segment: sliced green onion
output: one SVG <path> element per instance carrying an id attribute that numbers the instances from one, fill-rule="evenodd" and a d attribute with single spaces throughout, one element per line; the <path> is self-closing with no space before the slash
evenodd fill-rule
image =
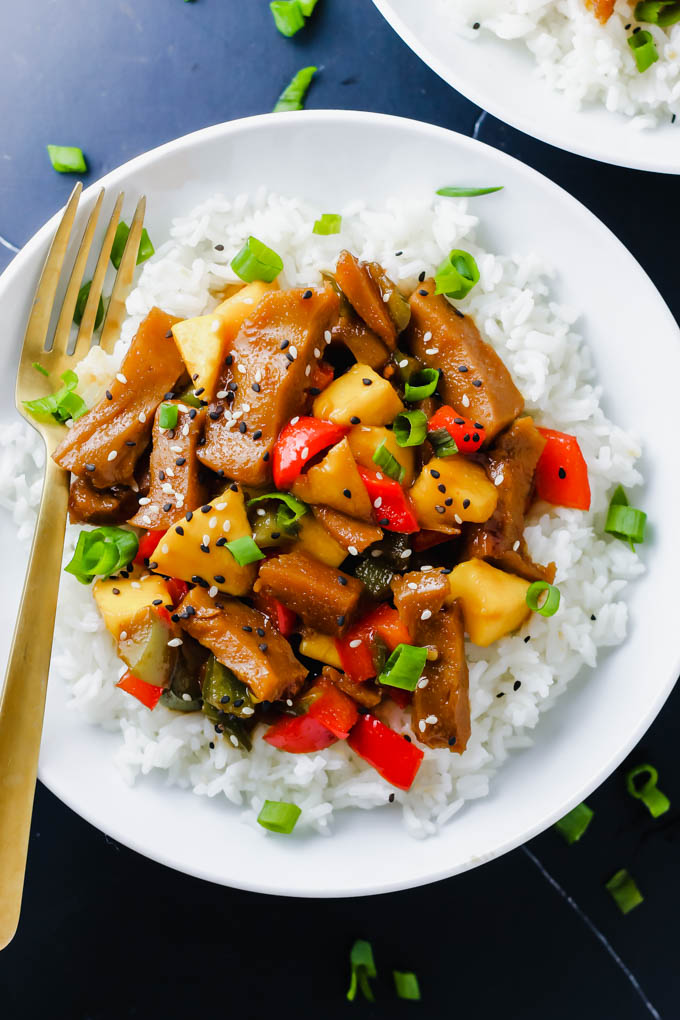
<path id="1" fill-rule="evenodd" d="M 583 801 L 555 824 L 555 827 L 569 845 L 579 841 L 587 829 L 594 815 L 592 809 Z"/>
<path id="2" fill-rule="evenodd" d="M 399 644 L 389 657 L 382 671 L 378 677 L 380 683 L 410 691 L 414 691 L 423 671 L 427 658 L 427 648 L 404 644 Z"/>
<path id="3" fill-rule="evenodd" d="M 623 914 L 627 914 L 642 902 L 644 898 L 640 892 L 635 882 L 626 869 L 621 869 L 605 883 L 605 887 L 609 892 Z"/>
<path id="4" fill-rule="evenodd" d="M 92 281 L 88 281 L 80 288 L 74 311 L 73 320 L 78 326 L 82 321 L 82 317 L 84 313 L 91 287 Z M 95 319 L 95 329 L 98 329 L 104 317 L 104 307 L 102 299 L 100 294 Z"/>
<path id="5" fill-rule="evenodd" d="M 110 576 L 132 562 L 137 554 L 139 545 L 137 536 L 134 532 L 118 527 L 101 527 L 90 531 L 81 531 L 72 559 L 63 569 L 75 576 L 81 583 L 88 584 L 97 576 Z"/>
<path id="6" fill-rule="evenodd" d="M 472 255 L 462 250 L 452 250 L 447 257 L 440 265 L 435 274 L 435 294 L 444 294 L 450 298 L 459 299 L 465 297 L 478 282 L 480 278 L 479 270 L 476 262 Z"/>
<path id="7" fill-rule="evenodd" d="M 34 369 L 46 377 L 49 377 L 49 373 L 39 362 L 35 362 L 31 365 Z"/>
<path id="8" fill-rule="evenodd" d="M 277 253 L 253 236 L 249 236 L 244 245 L 231 262 L 231 267 L 238 277 L 248 284 L 257 280 L 271 283 L 283 269 L 283 261 Z"/>
<path id="9" fill-rule="evenodd" d="M 313 12 L 318 0 L 299 0 L 300 5 L 302 12 L 305 17 L 310 17 Z"/>
<path id="10" fill-rule="evenodd" d="M 405 384 L 405 399 L 410 402 L 415 402 L 426 398 L 434 394 L 439 381 L 439 371 L 433 368 L 423 368 L 411 374 L 408 380 Z"/>
<path id="11" fill-rule="evenodd" d="M 308 510 L 308 505 L 288 493 L 273 492 L 255 498 L 248 501 L 248 507 L 268 500 L 279 501 L 283 504 L 277 510 L 277 527 L 290 531 L 295 530 L 297 523 Z"/>
<path id="12" fill-rule="evenodd" d="M 429 433 L 428 438 L 437 457 L 446 457 L 454 455 L 458 452 L 458 447 L 453 438 L 446 428 L 439 428 Z"/>
<path id="13" fill-rule="evenodd" d="M 670 807 L 670 800 L 657 788 L 658 773 L 655 767 L 649 764 L 642 764 L 635 767 L 628 772 L 626 778 L 626 786 L 630 795 L 644 803 L 652 817 L 656 818 L 668 811 Z M 636 784 L 635 779 L 640 776 L 647 776 L 646 781 L 641 785 Z"/>
<path id="14" fill-rule="evenodd" d="M 615 490 L 610 501 L 604 530 L 623 541 L 628 541 L 633 550 L 635 543 L 642 543 L 644 539 L 645 527 L 647 518 L 645 513 L 635 508 L 630 507 L 628 498 L 623 488 L 620 484 Z"/>
<path id="15" fill-rule="evenodd" d="M 667 0 L 643 0 L 636 5 L 634 12 L 634 16 L 637 21 L 656 24 L 662 27 L 667 27 L 680 21 L 680 3 Z"/>
<path id="16" fill-rule="evenodd" d="M 159 413 L 159 426 L 163 429 L 173 429 L 177 427 L 179 409 L 177 405 L 171 404 L 162 404 Z"/>
<path id="17" fill-rule="evenodd" d="M 240 566 L 244 566 L 265 558 L 265 557 L 251 536 L 244 536 L 226 543 L 226 547 L 231 553 L 236 561 Z"/>
<path id="18" fill-rule="evenodd" d="M 199 409 L 204 406 L 203 402 L 196 396 L 191 387 L 190 387 L 178 397 L 181 402 L 188 405 Z"/>
<path id="19" fill-rule="evenodd" d="M 370 986 L 369 978 L 375 978 L 377 974 L 371 944 L 364 940 L 357 940 L 352 947 L 350 955 L 351 969 L 351 981 L 347 996 L 347 1001 L 355 1001 L 358 987 L 362 992 L 364 998 L 371 1002 L 375 1001 L 373 992 Z"/>
<path id="20" fill-rule="evenodd" d="M 399 447 L 407 447 L 421 445 L 426 438 L 427 430 L 427 415 L 421 410 L 411 410 L 400 413 L 393 421 L 393 434 Z"/>
<path id="21" fill-rule="evenodd" d="M 283 35 L 287 37 L 291 37 L 304 27 L 305 21 L 299 0 L 272 0 L 269 6 L 277 29 Z"/>
<path id="22" fill-rule="evenodd" d="M 54 393 L 44 397 L 24 402 L 25 409 L 38 420 L 47 421 L 53 418 L 61 424 L 70 419 L 75 420 L 87 412 L 87 406 L 82 398 L 73 392 L 78 383 L 78 377 L 72 370 L 68 370 L 61 375 L 64 385 Z"/>
<path id="23" fill-rule="evenodd" d="M 122 220 L 116 230 L 110 256 L 110 259 L 115 268 L 118 269 L 121 261 L 130 231 L 130 227 Z M 137 265 L 141 264 L 153 255 L 155 250 L 147 232 L 146 228 L 143 228 L 140 239 L 139 247 L 136 262 Z"/>
<path id="24" fill-rule="evenodd" d="M 445 187 L 437 190 L 436 194 L 445 197 L 452 197 L 456 198 L 463 197 L 472 197 L 485 195 L 503 190 L 503 186 L 498 186 L 494 187 L 479 188 L 457 187 Z"/>
<path id="25" fill-rule="evenodd" d="M 660 58 L 653 38 L 650 32 L 642 30 L 629 36 L 627 42 L 632 51 L 638 71 L 642 73 L 648 69 Z"/>
<path id="26" fill-rule="evenodd" d="M 61 146 L 47 144 L 47 149 L 53 168 L 60 173 L 86 173 L 88 168 L 83 152 L 79 147 L 69 146 Z"/>
<path id="27" fill-rule="evenodd" d="M 305 98 L 313 77 L 317 70 L 316 66 L 309 66 L 298 71 L 289 84 L 283 91 L 274 107 L 272 112 L 281 112 L 294 111 L 303 109 Z"/>
<path id="28" fill-rule="evenodd" d="M 401 483 L 405 475 L 405 468 L 394 456 L 387 448 L 386 443 L 384 439 L 375 450 L 372 457 L 373 462 L 389 477 Z"/>
<path id="29" fill-rule="evenodd" d="M 258 823 L 267 830 L 282 834 L 289 834 L 293 831 L 302 811 L 297 805 L 290 803 L 266 800 L 257 818 Z"/>
<path id="30" fill-rule="evenodd" d="M 560 592 L 558 588 L 546 581 L 536 581 L 531 584 L 527 590 L 526 595 L 526 603 L 533 612 L 537 612 L 544 617 L 551 617 L 557 612 L 560 602 Z M 547 592 L 546 598 L 540 606 L 539 599 L 543 592 Z"/>
<path id="31" fill-rule="evenodd" d="M 337 214 L 322 214 L 321 218 L 316 220 L 313 227 L 313 233 L 319 235 L 332 235 L 340 233 L 342 222 L 342 216 Z"/>
<path id="32" fill-rule="evenodd" d="M 398 998 L 408 1000 L 419 1001 L 421 998 L 418 979 L 414 972 L 400 972 L 395 970 L 393 973 L 395 988 Z"/>

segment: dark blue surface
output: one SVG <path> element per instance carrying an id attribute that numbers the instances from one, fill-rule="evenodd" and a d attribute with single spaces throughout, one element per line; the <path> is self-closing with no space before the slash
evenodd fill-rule
<path id="1" fill-rule="evenodd" d="M 522 850 L 437 886 L 376 899 L 328 902 L 289 901 L 222 889 L 176 874 L 115 845 L 38 788 L 23 916 L 18 937 L 0 957 L 2 1017 L 30 1020 L 45 1015 L 61 1020 L 183 1019 L 217 1011 L 248 1018 L 275 1014 L 379 1017 L 418 1013 L 537 1020 L 641 1020 L 652 1015 L 603 945 Z M 422 119 L 479 137 L 543 171 L 583 201 L 612 228 L 643 264 L 678 317 L 677 254 L 665 225 L 677 207 L 677 178 L 612 168 L 557 151 L 487 117 L 440 81 L 393 34 L 368 0 L 323 0 L 305 31 L 288 41 L 273 29 L 266 0 L 106 0 L 36 0 L 18 5 L 4 0 L 0 164 L 0 236 L 19 247 L 63 203 L 74 178 L 53 173 L 44 144 L 78 144 L 86 151 L 92 180 L 142 151 L 208 124 L 269 110 L 297 68 L 313 62 L 322 68 L 309 94 L 308 107 L 366 109 Z M 597 814 L 583 843 L 568 849 L 553 831 L 533 840 L 530 849 L 611 943 L 665 1019 L 680 1016 L 676 913 L 680 900 L 677 872 L 680 816 L 675 809 L 656 823 L 624 791 L 625 764 L 589 801 Z M 680 693 L 675 693 L 629 762 L 654 761 L 666 792 L 680 804 L 676 751 Z M 357 936 L 372 939 L 381 975 L 376 1006 L 344 1003 L 348 948 Z M 647 898 L 629 917 L 621 917 L 601 885 L 616 869 L 628 866 Z M 418 971 L 424 1004 L 394 1003 L 390 974 L 392 967 Z M 0 269 L 12 254 L 0 244 Z"/>

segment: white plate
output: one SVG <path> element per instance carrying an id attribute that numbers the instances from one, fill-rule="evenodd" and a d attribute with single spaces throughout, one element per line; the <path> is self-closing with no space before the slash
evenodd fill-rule
<path id="1" fill-rule="evenodd" d="M 446 183 L 505 184 L 506 190 L 474 204 L 484 221 L 482 239 L 493 251 L 540 251 L 560 269 L 555 296 L 584 310 L 583 322 L 605 390 L 605 406 L 613 420 L 640 433 L 646 448 L 644 505 L 650 510 L 652 540 L 643 547 L 649 573 L 630 587 L 631 633 L 626 644 L 604 659 L 596 672 L 585 672 L 538 726 L 535 747 L 511 757 L 492 783 L 491 795 L 466 807 L 439 836 L 419 843 L 405 833 L 396 810 L 339 812 L 333 838 L 299 834 L 284 839 L 244 826 L 231 806 L 166 787 L 160 779 L 143 778 L 132 790 L 123 784 L 111 761 L 120 737 L 87 725 L 65 707 L 65 692 L 58 683 L 50 686 L 40 769 L 41 778 L 54 793 L 86 819 L 121 842 L 162 863 L 211 881 L 259 891 L 300 896 L 342 896 L 384 892 L 418 885 L 465 871 L 518 845 L 551 824 L 601 783 L 644 733 L 668 695 L 679 670 L 676 597 L 679 539 L 680 474 L 677 469 L 677 381 L 680 376 L 679 331 L 657 291 L 632 257 L 599 221 L 554 184 L 501 152 L 444 129 L 369 113 L 315 112 L 259 117 L 209 128 L 138 157 L 102 180 L 111 195 L 123 186 L 132 203 L 140 192 L 148 196 L 148 228 L 156 244 L 166 237 L 170 219 L 215 191 L 241 192 L 263 184 L 333 209 L 356 195 L 378 205 L 386 194 L 408 194 L 416 184 L 429 192 Z M 0 279 L 3 337 L 0 349 L 0 409 L 5 422 L 12 417 L 12 393 L 18 349 L 42 259 L 57 221 L 56 216 L 29 242 Z M 7 515 L 0 516 L 3 569 L 0 588 L 6 621 L 17 603 L 25 553 L 18 549 Z M 8 630 L 0 638 L 0 656 L 7 658 Z M 92 206 L 95 186 L 85 193 L 84 207 Z"/>
<path id="2" fill-rule="evenodd" d="M 387 21 L 415 53 L 442 78 L 471 101 L 496 117 L 532 136 L 565 150 L 608 163 L 644 170 L 680 174 L 680 126 L 667 123 L 650 130 L 639 131 L 630 125 L 630 118 L 608 111 L 602 105 L 592 105 L 579 111 L 570 108 L 563 95 L 552 90 L 536 76 L 534 58 L 522 41 L 508 42 L 486 33 L 483 38 L 469 40 L 460 36 L 441 14 L 439 0 L 372 0 Z"/>

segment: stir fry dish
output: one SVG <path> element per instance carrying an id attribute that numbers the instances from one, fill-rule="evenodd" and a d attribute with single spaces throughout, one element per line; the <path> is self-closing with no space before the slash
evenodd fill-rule
<path id="1" fill-rule="evenodd" d="M 480 278 L 473 256 L 455 250 L 431 279 L 422 274 L 411 294 L 402 293 L 379 265 L 344 251 L 319 285 L 284 290 L 277 282 L 283 263 L 273 251 L 252 237 L 231 264 L 241 280 L 210 313 L 181 321 L 154 307 L 141 324 L 115 377 L 98 404 L 63 410 L 60 398 L 38 412 L 63 415 L 69 425 L 53 458 L 71 474 L 70 518 L 84 527 L 67 570 L 92 588 L 94 600 L 125 668 L 117 686 L 150 709 L 205 713 L 219 738 L 247 752 L 257 734 L 279 751 L 304 755 L 343 741 L 393 785 L 406 791 L 414 781 L 427 747 L 461 755 L 471 733 L 466 640 L 485 648 L 521 627 L 533 611 L 549 617 L 559 606 L 554 564 L 533 562 L 524 539 L 526 516 L 535 500 L 587 510 L 591 499 L 586 465 L 575 437 L 535 425 L 504 362 L 456 304 Z M 410 737 L 389 724 L 399 710 L 410 715 Z"/>

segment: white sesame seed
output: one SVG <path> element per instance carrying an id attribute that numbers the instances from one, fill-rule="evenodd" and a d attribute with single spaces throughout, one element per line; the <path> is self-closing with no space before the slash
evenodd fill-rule
<path id="1" fill-rule="evenodd" d="M 72 428 L 74 423 L 72 418 L 70 418 L 65 421 L 64 420 L 64 425 L 68 428 Z"/>
<path id="2" fill-rule="evenodd" d="M 423 676 L 418 680 L 417 686 L 419 689 L 423 689 L 428 686 L 429 681 L 429 677 Z"/>
<path id="3" fill-rule="evenodd" d="M 439 349 L 435 347 L 431 347 L 426 349 L 425 352 L 428 355 L 435 355 L 439 353 Z"/>
<path id="4" fill-rule="evenodd" d="M 438 717 L 436 715 L 432 714 L 427 717 L 426 718 L 425 722 L 431 725 L 435 725 L 438 721 Z"/>
<path id="5" fill-rule="evenodd" d="M 165 494 L 169 494 L 172 493 L 173 489 L 171 484 L 166 482 L 162 484 L 161 489 Z"/>
<path id="6" fill-rule="evenodd" d="M 349 554 L 353 556 L 357 556 L 358 555 L 358 551 L 356 547 L 354 546 L 349 546 L 347 550 Z"/>
<path id="7" fill-rule="evenodd" d="M 187 422 L 182 428 L 182 435 L 186 437 L 187 436 L 189 435 L 189 425 Z"/>
<path id="8" fill-rule="evenodd" d="M 216 393 L 216 398 L 219 399 L 225 399 L 227 396 L 228 391 L 226 390 L 221 390 Z"/>
<path id="9" fill-rule="evenodd" d="M 380 471 L 376 472 L 376 479 L 380 481 L 382 481 L 384 476 L 383 475 Z"/>
<path id="10" fill-rule="evenodd" d="M 238 748 L 238 740 L 236 736 L 232 734 L 229 739 L 230 739 L 230 741 L 234 747 Z"/>
<path id="11" fill-rule="evenodd" d="M 167 477 L 174 478 L 174 470 L 171 468 L 166 468 L 165 472 Z"/>
<path id="12" fill-rule="evenodd" d="M 349 642 L 349 647 L 351 648 L 355 648 L 359 647 L 362 643 L 361 639 L 355 639 Z"/>
<path id="13" fill-rule="evenodd" d="M 469 397 L 465 394 L 461 397 L 461 402 L 464 407 L 468 407 L 470 406 L 470 402 Z"/>
<path id="14" fill-rule="evenodd" d="M 255 382 L 259 382 L 258 383 L 262 381 L 262 373 L 260 369 L 257 369 L 255 373 Z"/>
<path id="15" fill-rule="evenodd" d="M 286 699 L 286 703 L 288 707 L 292 707 L 293 706 L 293 702 L 292 699 Z"/>
<path id="16" fill-rule="evenodd" d="M 324 339 L 327 345 L 331 343 L 332 335 L 329 329 L 324 332 Z"/>
<path id="17" fill-rule="evenodd" d="M 432 338 L 432 332 L 430 331 L 426 331 L 423 336 L 423 341 L 424 343 L 428 343 Z"/>
<path id="18" fill-rule="evenodd" d="M 113 450 L 109 452 L 107 459 L 108 461 L 112 461 L 115 460 L 118 455 L 118 451 L 114 450 Z"/>
<path id="19" fill-rule="evenodd" d="M 254 301 L 253 297 L 242 298 L 242 303 L 248 305 L 252 305 Z"/>
<path id="20" fill-rule="evenodd" d="M 501 472 L 501 474 L 497 475 L 495 479 L 494 478 L 494 483 L 496 486 L 500 486 L 503 482 L 504 480 L 504 476 Z"/>
<path id="21" fill-rule="evenodd" d="M 237 364 L 237 369 L 241 374 L 245 374 L 247 370 L 245 365 L 241 363 Z"/>
<path id="22" fill-rule="evenodd" d="M 167 544 L 168 543 L 164 543 L 161 548 L 161 551 L 163 555 L 167 555 L 169 548 Z"/>
<path id="23" fill-rule="evenodd" d="M 432 615 L 432 611 L 428 609 L 424 609 L 421 614 L 421 618 L 420 616 L 421 621 L 425 621 L 429 619 Z"/>
<path id="24" fill-rule="evenodd" d="M 433 570 L 433 566 L 431 565 L 424 565 L 420 568 L 422 572 L 427 572 Z"/>
<path id="25" fill-rule="evenodd" d="M 520 547 L 520 541 L 516 540 L 513 545 L 512 547 L 513 551 L 517 551 Z"/>
<path id="26" fill-rule="evenodd" d="M 305 377 L 309 377 L 311 373 L 311 366 L 312 365 L 308 364 L 305 369 Z"/>
<path id="27" fill-rule="evenodd" d="M 255 713 L 253 708 L 248 706 L 244 706 L 241 711 L 241 715 L 244 716 L 251 716 Z"/>
<path id="28" fill-rule="evenodd" d="M 149 525 L 152 523 L 151 518 L 150 516 L 146 515 L 142 517 L 142 521 L 144 524 Z"/>
<path id="29" fill-rule="evenodd" d="M 121 640 L 126 640 L 128 636 L 126 631 L 124 630 L 122 630 L 119 636 Z"/>
<path id="30" fill-rule="evenodd" d="M 382 502 L 383 502 L 382 497 L 377 497 L 374 501 L 373 506 L 377 509 L 381 508 Z"/>
<path id="31" fill-rule="evenodd" d="M 426 724 L 424 720 L 420 720 L 418 725 L 421 733 L 425 731 L 426 728 Z"/>
<path id="32" fill-rule="evenodd" d="M 184 503 L 184 497 L 183 495 L 179 493 L 175 493 L 176 499 L 176 504 L 177 508 L 181 509 Z"/>
<path id="33" fill-rule="evenodd" d="M 289 352 L 292 358 L 296 359 L 298 354 L 297 349 L 293 344 L 289 348 Z"/>
<path id="34" fill-rule="evenodd" d="M 183 644 L 183 640 L 179 636 L 168 641 L 167 644 L 170 647 L 178 647 Z"/>
<path id="35" fill-rule="evenodd" d="M 400 553 L 400 557 L 404 559 L 405 559 L 409 558 L 412 554 L 412 550 L 410 549 L 405 549 Z"/>
<path id="36" fill-rule="evenodd" d="M 209 523 L 209 528 L 213 529 L 216 527 L 217 523 L 217 518 L 218 517 L 214 516 L 209 519 L 208 525 Z"/>
<path id="37" fill-rule="evenodd" d="M 416 590 L 419 588 L 418 587 L 417 583 L 413 582 L 407 582 L 407 587 L 412 590 Z"/>
<path id="38" fill-rule="evenodd" d="M 262 508 L 258 508 L 256 512 L 258 516 L 264 516 L 266 515 L 266 511 Z"/>
<path id="39" fill-rule="evenodd" d="M 181 454 L 183 451 L 182 452 L 182 447 L 177 445 L 172 445 L 170 448 L 171 451 L 177 454 Z"/>
<path id="40" fill-rule="evenodd" d="M 143 497 L 139 499 L 139 504 L 140 506 L 145 505 L 147 505 L 151 503 L 151 501 L 150 497 Z"/>
<path id="41" fill-rule="evenodd" d="M 217 586 L 213 585 L 209 589 L 208 593 L 210 597 L 214 598 L 217 594 L 218 590 Z"/>
<path id="42" fill-rule="evenodd" d="M 182 699 L 185 701 L 189 701 L 189 703 L 192 699 L 190 694 L 186 692 L 182 694 Z"/>
<path id="43" fill-rule="evenodd" d="M 155 504 L 151 504 L 148 509 L 150 513 L 154 513 L 158 511 L 159 509 L 158 505 Z"/>
<path id="44" fill-rule="evenodd" d="M 189 409 L 188 407 L 182 404 L 178 404 L 178 409 L 183 413 L 188 413 Z"/>
<path id="45" fill-rule="evenodd" d="M 398 367 L 404 368 L 408 366 L 408 359 L 404 359 L 398 363 Z"/>
<path id="46" fill-rule="evenodd" d="M 215 503 L 215 508 L 219 511 L 225 510 L 227 505 L 226 502 Z"/>
<path id="47" fill-rule="evenodd" d="M 131 583 L 131 587 L 135 589 L 137 589 L 141 588 L 140 582 L 136 581 L 132 581 Z"/>
<path id="48" fill-rule="evenodd" d="M 242 405 L 242 409 L 243 413 L 248 413 L 251 409 L 251 405 L 248 403 L 243 403 Z"/>
<path id="49" fill-rule="evenodd" d="M 230 532 L 231 525 L 231 521 L 229 520 L 225 520 L 222 525 L 222 530 L 226 533 Z"/>
<path id="50" fill-rule="evenodd" d="M 145 412 L 140 412 L 138 418 L 139 422 L 141 423 L 145 423 L 147 418 Z"/>
<path id="51" fill-rule="evenodd" d="M 454 518 L 457 524 L 462 524 L 463 522 L 461 517 L 456 513 L 455 515 L 454 513 Z"/>
<path id="52" fill-rule="evenodd" d="M 377 558 L 381 556 L 383 552 L 379 549 L 375 549 L 371 551 L 371 555 L 373 558 Z"/>
<path id="53" fill-rule="evenodd" d="M 208 546 L 210 542 L 210 536 L 206 534 L 205 533 L 202 537 L 202 544 L 206 546 Z"/>
<path id="54" fill-rule="evenodd" d="M 211 331 L 215 333 L 219 331 L 220 327 L 220 319 L 216 319 L 212 321 L 211 326 Z"/>
<path id="55" fill-rule="evenodd" d="M 315 358 L 317 358 L 317 359 L 321 357 L 321 351 L 317 348 L 315 348 L 313 352 Z"/>
<path id="56" fill-rule="evenodd" d="M 306 445 L 302 450 L 301 452 L 301 456 L 303 460 L 306 460 L 309 456 L 309 449 Z"/>
<path id="57" fill-rule="evenodd" d="M 292 425 L 296 425 L 299 421 L 299 416 L 295 416 L 290 420 L 290 424 Z"/>
<path id="58" fill-rule="evenodd" d="M 388 303 L 390 299 L 392 292 L 387 292 L 383 295 L 382 299 L 384 303 Z"/>

